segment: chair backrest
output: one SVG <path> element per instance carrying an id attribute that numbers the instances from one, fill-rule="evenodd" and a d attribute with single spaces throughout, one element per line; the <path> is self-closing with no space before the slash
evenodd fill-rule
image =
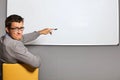
<path id="1" fill-rule="evenodd" d="M 38 80 L 38 73 L 39 69 L 38 68 L 34 69 L 36 68 L 32 68 L 24 64 L 11 64 L 3 63 L 2 66 L 2 76 L 3 80 Z"/>

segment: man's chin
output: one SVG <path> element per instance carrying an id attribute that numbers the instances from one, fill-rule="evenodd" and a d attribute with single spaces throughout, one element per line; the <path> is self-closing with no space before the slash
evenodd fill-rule
<path id="1" fill-rule="evenodd" d="M 16 39 L 19 40 L 21 40 L 21 38 Z"/>
<path id="2" fill-rule="evenodd" d="M 21 40 L 22 38 L 21 37 L 17 38 L 19 37 L 13 39 L 17 40 Z"/>

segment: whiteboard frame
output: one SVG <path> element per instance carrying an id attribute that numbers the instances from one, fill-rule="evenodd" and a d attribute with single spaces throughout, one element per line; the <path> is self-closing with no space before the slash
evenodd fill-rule
<path id="1" fill-rule="evenodd" d="M 45 43 L 41 43 L 39 44 L 39 38 L 37 43 L 37 40 L 31 42 L 26 45 L 120 45 L 119 44 L 119 0 L 116 0 L 118 4 L 116 5 L 117 9 L 117 13 L 116 11 L 117 14 L 116 14 L 118 18 L 116 18 L 117 20 L 117 27 L 116 25 L 117 29 L 116 27 L 117 31 L 116 29 L 117 33 L 116 36 L 117 34 L 117 36 L 115 40 L 116 40 L 116 42 L 110 43 L 82 43 L 84 44 L 77 42 L 79 43 L 63 43 L 65 42 L 61 43 L 53 43 L 55 42 L 51 43 L 47 42 L 48 43 L 43 42 Z M 12 0 L 7 0 L 7 16 L 11 14 L 15 14 L 13 13 L 8 13 L 11 11 L 13 10 L 9 10 L 10 5 L 9 2 L 10 1 Z M 58 33 L 57 32 L 57 30 L 53 35 L 54 37 L 54 34 Z M 47 39 L 46 36 L 45 39 Z M 13 4 L 15 4 L 14 2 Z M 47 37 L 49 37 L 48 35 Z M 42 40 L 44 40 L 43 38 Z M 22 6 L 22 5 L 21 4 L 21 6 Z M 17 12 L 17 14 L 18 14 L 18 13 Z M 25 19 L 26 19 L 26 18 L 25 17 Z M 26 21 L 25 22 L 26 24 Z M 45 26 L 44 25 L 44 27 L 45 27 Z M 42 29 L 42 28 L 41 27 L 41 29 Z M 58 29 L 59 31 L 59 28 Z M 41 40 L 41 39 L 40 38 L 40 40 Z"/>

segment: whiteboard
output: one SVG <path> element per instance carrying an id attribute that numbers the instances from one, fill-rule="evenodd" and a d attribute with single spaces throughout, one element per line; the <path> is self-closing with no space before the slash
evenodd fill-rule
<path id="1" fill-rule="evenodd" d="M 118 0 L 8 0 L 7 3 L 7 16 L 8 16 L 12 14 L 17 14 L 23 17 L 24 19 L 24 23 L 25 29 L 24 33 L 28 33 L 34 31 L 40 30 L 47 27 L 52 28 L 58 28 L 58 30 L 53 31 L 53 34 L 51 35 L 41 35 L 35 40 L 27 44 L 38 45 L 118 45 L 119 43 L 119 15 Z"/>

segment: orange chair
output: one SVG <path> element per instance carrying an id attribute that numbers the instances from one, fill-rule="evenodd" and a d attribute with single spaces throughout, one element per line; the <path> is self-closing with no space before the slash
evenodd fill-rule
<path id="1" fill-rule="evenodd" d="M 24 64 L 11 64 L 3 63 L 2 67 L 3 69 L 2 68 L 2 73 L 3 77 L 2 75 L 3 80 L 38 80 L 38 73 L 39 69 L 37 68 L 35 69 L 31 68 L 28 66 Z"/>

